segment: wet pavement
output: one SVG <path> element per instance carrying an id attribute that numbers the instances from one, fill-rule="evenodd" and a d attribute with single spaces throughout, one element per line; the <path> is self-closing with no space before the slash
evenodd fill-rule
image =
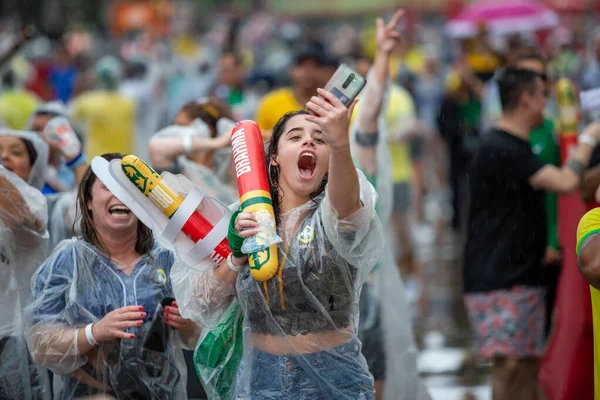
<path id="1" fill-rule="evenodd" d="M 423 290 L 428 300 L 421 306 L 413 305 L 415 336 L 418 345 L 421 350 L 418 361 L 419 370 L 433 400 L 487 400 L 492 398 L 489 386 L 489 376 L 490 366 L 476 362 L 470 353 L 471 337 L 468 321 L 462 302 L 462 293 L 460 259 L 460 250 L 461 246 L 459 238 L 448 229 L 443 229 L 437 236 L 432 224 L 426 225 L 413 225 L 414 243 L 424 276 Z"/>

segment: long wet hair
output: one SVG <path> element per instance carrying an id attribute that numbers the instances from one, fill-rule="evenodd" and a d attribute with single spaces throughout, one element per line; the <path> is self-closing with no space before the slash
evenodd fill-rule
<path id="1" fill-rule="evenodd" d="M 287 123 L 290 119 L 298 115 L 308 115 L 308 112 L 304 110 L 299 110 L 286 113 L 281 117 L 275 125 L 272 131 L 272 135 L 270 140 L 267 144 L 266 155 L 266 164 L 270 191 L 273 201 L 273 207 L 276 220 L 276 224 L 280 222 L 280 203 L 284 195 L 283 191 L 280 190 L 279 185 L 279 167 L 272 165 L 272 162 L 278 154 L 278 146 L 279 140 L 283 134 Z M 328 178 L 328 174 L 326 173 L 319 187 L 310 195 L 310 199 L 316 203 L 316 199 L 324 190 L 326 186 Z"/>
<path id="2" fill-rule="evenodd" d="M 111 256 L 110 253 L 98 235 L 95 228 L 92 216 L 92 211 L 88 208 L 88 204 L 92 199 L 92 187 L 97 178 L 90 166 L 88 166 L 78 188 L 77 199 L 77 215 L 74 225 L 80 221 L 81 233 L 82 239 Z M 138 220 L 137 231 L 137 238 L 135 246 L 135 251 L 139 254 L 146 254 L 152 249 L 154 242 L 152 231 Z M 121 159 L 123 156 L 119 153 L 108 153 L 101 156 L 108 161 L 116 159 Z"/>

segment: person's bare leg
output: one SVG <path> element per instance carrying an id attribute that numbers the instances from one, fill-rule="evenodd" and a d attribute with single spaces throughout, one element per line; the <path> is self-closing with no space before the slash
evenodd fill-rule
<path id="1" fill-rule="evenodd" d="M 413 251 L 412 241 L 408 224 L 408 214 L 401 212 L 394 212 L 391 217 L 395 234 L 400 245 L 400 256 L 397 262 L 400 273 L 403 279 L 406 279 L 415 273 L 412 259 L 414 258 Z"/>
<path id="2" fill-rule="evenodd" d="M 377 380 L 374 382 L 375 394 L 375 400 L 383 400 L 384 398 L 384 392 L 385 380 Z"/>
<path id="3" fill-rule="evenodd" d="M 492 370 L 492 388 L 493 400 L 534 400 L 538 398 L 539 393 L 537 379 L 540 363 L 540 359 L 528 359 L 520 360 L 504 358 L 495 358 Z"/>

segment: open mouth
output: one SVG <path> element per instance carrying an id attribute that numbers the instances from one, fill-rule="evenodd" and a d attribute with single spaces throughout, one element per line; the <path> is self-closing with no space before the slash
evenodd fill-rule
<path id="1" fill-rule="evenodd" d="M 316 158 L 314 154 L 310 152 L 303 152 L 300 156 L 298 163 L 299 174 L 302 179 L 312 179 L 314 175 L 316 164 Z"/>
<path id="2" fill-rule="evenodd" d="M 131 212 L 126 206 L 122 205 L 115 205 L 111 207 L 110 206 L 109 213 L 113 216 L 126 216 L 130 214 L 131 214 Z"/>

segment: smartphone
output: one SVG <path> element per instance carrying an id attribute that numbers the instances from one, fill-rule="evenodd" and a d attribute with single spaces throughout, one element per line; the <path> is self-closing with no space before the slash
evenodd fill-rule
<path id="1" fill-rule="evenodd" d="M 157 308 L 150 327 L 143 344 L 144 348 L 157 352 L 163 353 L 166 351 L 169 338 L 169 330 L 163 316 L 164 307 L 170 306 L 176 300 L 171 297 L 165 297 L 160 303 L 160 307 Z"/>
<path id="2" fill-rule="evenodd" d="M 357 97 L 366 84 L 366 79 L 345 63 L 342 63 L 335 72 L 327 84 L 324 89 L 336 96 L 347 108 L 351 103 Z"/>

